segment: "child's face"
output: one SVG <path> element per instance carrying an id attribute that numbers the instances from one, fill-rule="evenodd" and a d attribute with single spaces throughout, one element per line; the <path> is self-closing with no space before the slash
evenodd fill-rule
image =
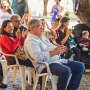
<path id="1" fill-rule="evenodd" d="M 81 37 L 87 39 L 89 38 L 89 34 L 85 34 Z"/>

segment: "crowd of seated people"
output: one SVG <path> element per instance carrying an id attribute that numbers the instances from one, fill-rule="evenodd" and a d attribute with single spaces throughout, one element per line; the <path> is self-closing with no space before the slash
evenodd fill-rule
<path id="1" fill-rule="evenodd" d="M 80 62 L 66 59 L 62 59 L 60 58 L 60 54 L 61 54 L 67 51 L 67 47 L 63 45 L 55 45 L 51 43 L 50 42 L 48 38 L 42 35 L 42 34 L 44 31 L 44 26 L 40 20 L 36 19 L 32 19 L 31 21 L 30 19 L 29 26 L 29 31 L 27 37 L 25 41 L 24 46 L 26 53 L 28 56 L 28 57 L 30 56 L 39 61 L 43 61 L 48 63 L 52 74 L 59 76 L 57 86 L 57 90 L 65 90 L 67 86 L 67 88 L 67 90 L 73 90 L 78 88 L 84 68 L 84 64 Z M 68 81 L 68 79 L 71 77 L 69 84 L 67 85 Z M 44 72 L 46 71 L 45 68 L 41 71 Z M 77 72 L 78 74 L 75 73 Z M 27 53 L 28 51 L 28 55 Z M 73 82 L 75 83 L 72 83 Z"/>
<path id="2" fill-rule="evenodd" d="M 79 23 L 81 24 L 76 24 L 78 25 L 74 26 L 74 30 L 72 27 L 72 30 L 70 29 L 67 30 L 71 31 L 71 35 L 68 36 L 67 41 L 68 42 L 66 42 L 70 49 L 68 52 L 69 52 L 68 55 L 66 52 L 66 56 L 67 54 L 68 56 L 69 59 L 72 55 L 74 59 L 75 60 L 80 61 L 86 63 L 87 62 L 89 66 L 89 59 L 90 57 L 88 56 L 90 53 L 89 54 L 90 46 L 88 49 L 86 48 L 83 49 L 86 50 L 87 49 L 88 51 L 89 52 L 84 52 L 85 55 L 81 54 L 83 53 L 79 45 L 80 39 L 82 36 L 82 32 L 87 30 L 89 34 L 90 32 L 90 30 L 88 26 L 84 23 Z M 55 42 L 55 37 L 54 37 L 51 35 L 48 36 L 52 39 L 49 40 L 53 43 L 53 41 L 56 45 L 57 40 L 60 36 L 60 38 L 64 35 L 60 34 L 59 28 L 60 30 L 60 25 L 62 29 L 62 24 L 61 26 L 62 23 L 61 22 L 64 17 L 60 20 L 59 19 L 59 23 L 57 24 L 60 24 L 56 27 L 57 28 L 52 31 L 56 31 L 56 34 L 58 38 L 56 40 Z M 64 55 L 61 55 L 62 58 L 65 58 L 65 53 Z M 67 59 L 67 56 L 66 57 Z M 87 69 L 87 66 L 86 67 Z"/>
<path id="3" fill-rule="evenodd" d="M 2 25 L 1 26 L 1 32 L 0 43 L 0 47 L 1 47 L 3 52 L 7 54 L 15 54 L 16 51 L 18 47 L 23 46 L 29 49 L 27 49 L 30 55 L 34 58 L 41 61 L 46 62 L 48 63 L 52 74 L 59 76 L 58 80 L 57 89 L 58 90 L 65 90 L 66 86 L 67 88 L 67 90 L 77 90 L 79 86 L 82 75 L 84 70 L 84 66 L 83 63 L 77 61 L 80 61 L 80 50 L 76 47 L 76 43 L 74 41 L 74 36 L 72 32 L 72 30 L 68 29 L 68 24 L 70 19 L 67 17 L 62 17 L 61 21 L 60 19 L 60 24 L 58 28 L 58 32 L 59 36 L 56 36 L 56 34 L 55 30 L 52 29 L 54 28 L 50 28 L 46 21 L 43 19 L 40 20 L 36 19 L 31 19 L 26 28 L 23 24 L 22 24 L 20 16 L 16 14 L 14 14 L 8 19 L 3 21 Z M 22 60 L 19 59 L 19 63 L 20 65 L 24 65 L 28 67 L 33 67 L 33 66 L 29 59 L 25 60 L 26 61 Z M 2 73 L 2 65 L 0 65 L 0 82 L 2 86 L 0 86 L 0 88 L 6 88 L 7 86 L 7 85 L 2 83 L 3 74 Z M 6 57 L 7 63 L 7 64 L 11 65 L 16 63 L 15 60 L 15 58 L 11 57 Z M 47 36 L 46 38 L 45 34 L 45 27 L 47 27 L 47 28 L 50 32 Z M 73 53 L 75 54 L 74 59 L 75 60 L 69 60 L 69 59 Z M 43 68 L 42 72 L 46 72 L 46 68 Z M 71 77 L 69 84 L 67 85 L 69 77 Z M 42 78 L 40 78 L 40 84 L 41 86 Z M 29 44 L 26 44 L 27 40 Z M 72 44 L 73 41 L 73 46 Z M 77 71 L 77 75 L 76 73 Z M 64 59 L 61 59 L 62 58 Z M 75 83 L 72 83 L 73 82 Z"/>
<path id="4" fill-rule="evenodd" d="M 67 51 L 67 48 L 65 46 L 56 44 L 55 45 L 51 43 L 49 39 L 46 37 L 42 35 L 42 38 L 41 35 L 44 31 L 45 27 L 45 24 L 48 28 L 48 25 L 44 23 L 42 23 L 42 20 L 37 20 L 36 18 L 34 23 L 34 19 L 33 19 L 29 22 L 33 21 L 31 22 L 35 24 L 30 24 L 28 27 L 30 28 L 30 32 L 28 33 L 27 37 L 24 35 L 26 35 L 26 31 L 22 30 L 24 31 L 21 35 L 19 27 L 18 28 L 13 35 L 13 32 L 15 25 L 13 24 L 14 20 L 20 21 L 20 17 L 19 19 L 18 16 L 13 15 L 11 18 L 11 20 L 6 20 L 3 22 L 1 30 L 2 30 L 2 34 L 1 32 L 2 35 L 0 39 L 0 45 L 3 51 L 4 52 L 10 54 L 15 54 L 15 52 L 19 46 L 25 45 L 24 44 L 24 40 L 26 42 L 28 38 L 28 36 L 30 33 L 31 35 L 34 29 L 36 33 L 35 35 L 38 34 L 40 34 L 40 39 L 43 44 L 47 46 L 45 47 L 49 47 L 44 50 L 48 53 L 45 58 L 43 57 L 44 60 L 47 57 L 49 61 L 49 58 L 52 58 L 54 59 L 53 60 L 56 62 L 54 63 L 51 64 L 48 62 L 50 64 L 50 68 L 53 75 L 54 74 L 58 76 L 59 76 L 56 72 L 54 65 L 55 64 L 55 66 L 59 64 L 56 63 L 57 61 L 56 58 L 53 57 L 57 57 L 58 55 L 58 60 L 59 58 L 61 61 L 58 61 L 58 63 L 60 64 L 59 67 L 57 67 L 60 72 L 60 78 L 61 78 L 62 76 L 62 80 L 60 79 L 60 81 L 57 86 L 58 86 L 58 89 L 56 90 L 59 90 L 59 88 L 63 88 L 61 90 L 67 86 L 67 81 L 69 77 L 70 74 L 71 76 L 71 73 L 67 72 L 66 74 L 65 72 L 67 71 L 61 73 L 61 71 L 62 65 L 64 63 L 65 63 L 63 59 L 61 59 L 60 58 L 60 54 L 62 54 Z M 78 88 L 79 82 L 81 78 L 82 74 L 84 68 L 82 63 L 79 63 L 75 62 L 75 65 L 76 63 L 78 67 L 78 65 L 83 67 L 81 67 L 82 69 L 82 70 L 78 72 L 81 74 L 78 74 L 79 79 L 77 80 L 78 84 L 76 87 L 77 88 Z M 26 61 L 19 60 L 19 64 L 24 65 L 30 67 L 32 67 L 32 65 L 29 59 L 28 60 L 24 60 Z M 15 64 L 15 59 L 11 57 L 6 57 L 7 63 L 10 64 Z M 65 67 L 70 65 L 68 64 L 72 62 L 73 64 L 74 62 L 75 61 L 70 61 L 66 59 L 65 61 L 68 61 L 67 65 Z M 68 78 L 67 76 L 66 80 L 65 77 L 63 77 L 62 73 L 64 73 L 67 75 L 68 73 Z M 22 40 L 23 40 L 21 43 L 20 41 L 20 37 L 22 34 Z M 68 85 L 68 88 L 73 88 L 71 84 L 71 82 L 69 87 Z M 40 24 L 41 25 L 37 27 L 35 26 L 36 24 Z M 65 84 L 65 87 L 62 87 L 61 84 L 62 82 L 64 86 Z M 73 70 L 75 69 L 74 65 L 70 71 L 73 69 Z M 65 82 L 61 81 L 65 78 Z M 18 25 L 21 22 L 17 22 Z M 31 25 L 34 25 L 34 27 L 31 27 Z M 50 49 L 50 51 L 47 51 L 47 49 Z M 51 55 L 48 57 L 49 53 Z M 62 64 L 61 65 L 59 62 L 63 63 Z M 68 68 L 68 66 L 67 68 L 66 70 L 69 71 L 67 70 Z M 37 45 L 39 43 L 38 41 Z M 50 28 L 49 29 L 52 31 Z M 29 46 L 28 49 L 29 51 Z M 42 54 L 42 49 L 41 52 Z M 14 18 L 15 16 L 15 20 Z M 24 39 L 26 38 L 26 40 Z M 51 63 L 51 59 L 50 60 Z M 53 68 L 52 66 L 53 64 Z M 78 68 L 80 68 L 79 66 Z M 21 24 L 20 25 L 21 27 Z M 38 32 L 40 33 L 37 33 Z M 34 46 L 34 43 L 33 44 Z M 53 71 L 55 72 L 52 72 Z M 74 73 L 73 74 L 74 76 Z"/>

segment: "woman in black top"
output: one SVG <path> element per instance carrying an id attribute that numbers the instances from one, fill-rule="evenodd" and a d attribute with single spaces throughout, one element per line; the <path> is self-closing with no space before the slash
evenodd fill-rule
<path id="1" fill-rule="evenodd" d="M 61 22 L 61 24 L 59 28 L 58 29 L 59 35 L 57 39 L 56 40 L 57 43 L 59 44 L 66 45 L 68 47 L 68 51 L 63 55 L 60 55 L 64 58 L 69 59 L 73 53 L 75 54 L 74 59 L 74 60 L 79 61 L 80 61 L 80 51 L 77 47 L 76 49 L 76 45 L 73 39 L 74 37 L 73 33 L 72 35 L 72 30 L 70 29 L 68 29 L 69 21 L 70 19 L 67 17 L 63 17 L 60 22 Z M 73 45 L 70 45 L 72 44 L 68 42 L 70 42 L 69 39 L 71 37 L 73 41 Z"/>

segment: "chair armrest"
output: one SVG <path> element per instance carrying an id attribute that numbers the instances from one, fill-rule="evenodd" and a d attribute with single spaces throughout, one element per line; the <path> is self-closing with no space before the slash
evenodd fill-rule
<path id="1" fill-rule="evenodd" d="M 19 65 L 18 59 L 17 59 L 16 55 L 10 54 L 6 54 L 2 52 L 3 55 L 6 56 L 14 57 L 16 61 L 16 64 Z"/>
<path id="2" fill-rule="evenodd" d="M 8 56 L 15 57 L 15 55 L 9 54 L 7 54 L 3 53 L 4 56 Z"/>
<path id="3" fill-rule="evenodd" d="M 40 62 L 42 61 L 36 63 L 41 64 L 42 64 L 46 67 L 47 71 L 47 73 L 51 73 L 50 72 L 49 64 L 46 62 Z"/>

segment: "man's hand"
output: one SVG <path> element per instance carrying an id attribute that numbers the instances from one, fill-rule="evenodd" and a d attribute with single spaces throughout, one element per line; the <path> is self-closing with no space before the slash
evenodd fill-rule
<path id="1" fill-rule="evenodd" d="M 50 56 L 58 55 L 59 54 L 64 54 L 62 53 L 67 52 L 67 47 L 63 45 L 57 45 L 57 46 L 54 50 L 49 52 Z"/>
<path id="2" fill-rule="evenodd" d="M 56 54 L 64 54 L 62 53 L 67 52 L 67 47 L 63 45 L 57 45 L 57 47 L 55 49 Z"/>

